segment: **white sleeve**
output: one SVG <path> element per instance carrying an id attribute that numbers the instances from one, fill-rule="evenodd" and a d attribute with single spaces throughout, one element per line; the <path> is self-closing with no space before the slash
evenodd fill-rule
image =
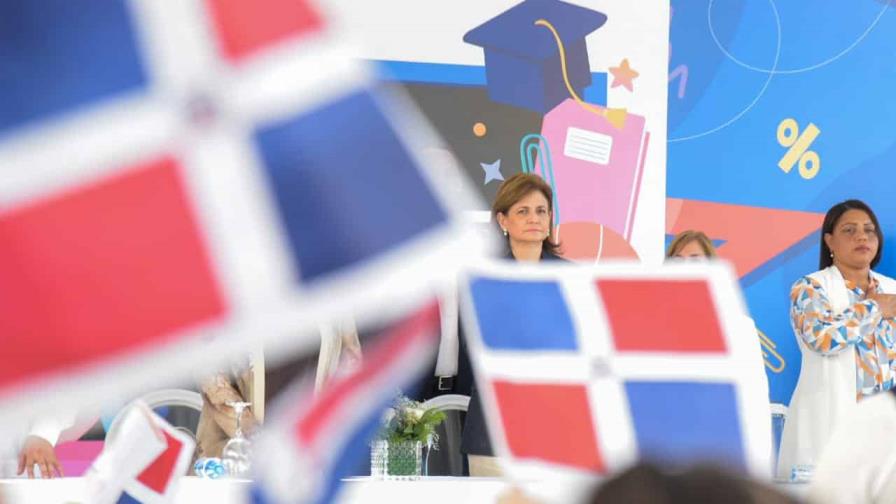
<path id="1" fill-rule="evenodd" d="M 315 392 L 319 392 L 331 377 L 337 370 L 342 348 L 342 339 L 338 331 L 331 325 L 321 325 L 319 328 L 321 343 L 316 374 L 315 385 Z"/>
<path id="2" fill-rule="evenodd" d="M 43 417 L 39 418 L 33 422 L 27 435 L 40 437 L 46 440 L 55 446 L 59 439 L 60 434 L 74 424 L 75 414 L 60 414 L 50 417 Z"/>
<path id="3" fill-rule="evenodd" d="M 456 285 L 452 285 L 451 289 L 443 292 L 439 299 L 439 303 L 441 323 L 441 334 L 435 372 L 435 376 L 456 376 L 458 371 L 459 346 L 458 329 L 458 297 Z"/>

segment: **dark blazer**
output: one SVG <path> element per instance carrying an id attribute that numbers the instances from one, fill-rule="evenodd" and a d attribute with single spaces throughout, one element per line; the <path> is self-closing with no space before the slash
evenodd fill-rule
<path id="1" fill-rule="evenodd" d="M 487 431 L 480 398 L 478 394 L 474 380 L 472 386 L 471 399 L 464 426 L 461 451 L 469 455 L 480 455 L 493 456 L 494 454 Z M 567 261 L 563 258 L 543 250 L 541 257 L 541 261 Z M 504 256 L 505 259 L 515 260 L 509 249 Z M 469 364 L 469 354 L 464 356 Z M 462 348 L 467 348 L 464 343 Z"/>

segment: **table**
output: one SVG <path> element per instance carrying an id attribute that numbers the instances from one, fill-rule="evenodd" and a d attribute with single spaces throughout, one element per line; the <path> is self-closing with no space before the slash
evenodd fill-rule
<path id="1" fill-rule="evenodd" d="M 367 477 L 345 478 L 341 503 L 418 503 L 422 501 L 433 504 L 446 503 L 495 503 L 498 497 L 512 489 L 506 480 L 495 478 L 427 477 L 412 481 L 391 481 L 377 480 Z M 7 504 L 71 504 L 84 502 L 85 482 L 83 478 L 63 478 L 51 480 L 0 479 L 0 502 Z M 211 502 L 217 504 L 242 504 L 249 482 L 245 480 L 210 480 L 190 476 L 182 478 L 174 503 Z M 565 482 L 533 481 L 524 483 L 524 488 L 545 502 L 578 502 L 587 492 L 587 488 L 575 488 Z M 805 494 L 806 485 L 775 484 L 776 488 L 792 495 L 800 496 Z"/>
<path id="2" fill-rule="evenodd" d="M 85 479 L 80 477 L 47 480 L 11 479 L 0 479 L 0 502 L 7 504 L 62 504 L 85 503 Z M 244 504 L 243 496 L 250 482 L 246 480 L 237 480 L 217 481 L 188 476 L 182 478 L 174 501 L 176 503 L 186 503 L 209 502 L 217 504 Z"/>
<path id="3" fill-rule="evenodd" d="M 392 503 L 418 503 L 422 501 L 429 503 L 494 503 L 498 497 L 511 489 L 506 481 L 498 478 L 427 477 L 412 481 L 401 481 L 377 480 L 367 477 L 345 479 L 340 502 L 355 503 L 387 502 Z M 7 479 L 0 480 L 0 501 L 9 504 L 69 504 L 85 502 L 85 482 L 83 478 L 76 477 L 47 480 Z M 245 480 L 210 480 L 189 476 L 182 478 L 174 502 L 181 503 L 212 502 L 216 504 L 242 504 L 249 482 Z M 548 495 L 563 496 L 576 499 L 565 486 L 539 482 L 535 484 Z M 564 499 L 556 502 L 571 502 Z"/>

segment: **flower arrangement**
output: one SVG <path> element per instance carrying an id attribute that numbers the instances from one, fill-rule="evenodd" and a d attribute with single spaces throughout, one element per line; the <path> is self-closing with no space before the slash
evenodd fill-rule
<path id="1" fill-rule="evenodd" d="M 400 394 L 396 399 L 393 407 L 387 415 L 384 427 L 380 437 L 392 443 L 407 441 L 418 441 L 427 446 L 437 449 L 438 436 L 434 429 L 446 419 L 445 412 L 434 409 L 425 409 L 420 402 L 414 401 Z"/>

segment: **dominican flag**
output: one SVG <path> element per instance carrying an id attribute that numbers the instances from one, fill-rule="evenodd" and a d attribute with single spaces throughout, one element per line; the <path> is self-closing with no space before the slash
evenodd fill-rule
<path id="1" fill-rule="evenodd" d="M 150 410 L 144 403 L 136 401 L 122 412 L 123 416 L 113 439 L 108 439 L 103 452 L 87 473 L 86 479 L 90 502 L 123 504 L 132 503 L 164 503 L 173 501 L 179 478 L 187 473 L 195 443 L 189 435 L 176 429 Z"/>
<path id="2" fill-rule="evenodd" d="M 494 264 L 475 269 L 465 281 L 465 317 L 480 390 L 496 452 L 512 460 L 510 473 L 538 472 L 547 464 L 600 475 L 611 473 L 641 459 L 669 465 L 714 462 L 767 479 L 770 474 L 771 439 L 769 407 L 760 347 L 730 270 L 722 265 L 676 265 L 656 269 L 624 264 L 587 268 L 570 265 L 528 267 L 512 264 Z"/>
<path id="3" fill-rule="evenodd" d="M 269 417 L 264 430 L 254 447 L 253 469 L 255 476 L 250 501 L 260 504 L 332 502 L 337 496 L 342 478 L 354 475 L 352 471 L 369 458 L 371 452 L 369 442 L 382 425 L 383 414 L 400 391 L 418 382 L 430 365 L 438 345 L 439 319 L 438 305 L 433 303 L 423 307 L 385 332 L 369 352 L 365 349 L 364 361 L 360 369 L 331 383 L 317 396 L 313 396 L 313 384 L 298 385 L 280 395 L 281 410 L 274 419 Z"/>
<path id="4" fill-rule="evenodd" d="M 88 405 L 101 399 L 83 392 L 101 389 L 125 399 L 161 372 L 170 381 L 190 376 L 253 343 L 288 351 L 314 345 L 317 337 L 295 338 L 297 328 L 337 317 L 401 309 L 405 297 L 426 296 L 437 273 L 449 277 L 476 240 L 461 227 L 441 188 L 456 185 L 455 166 L 422 167 L 413 139 L 429 133 L 397 99 L 386 95 L 374 85 L 369 68 L 352 58 L 322 10 L 302 0 L 7 0 L 0 3 L 0 170 L 0 353 L 0 421 L 54 407 Z M 452 201 L 464 200 L 466 191 L 453 191 Z"/>

